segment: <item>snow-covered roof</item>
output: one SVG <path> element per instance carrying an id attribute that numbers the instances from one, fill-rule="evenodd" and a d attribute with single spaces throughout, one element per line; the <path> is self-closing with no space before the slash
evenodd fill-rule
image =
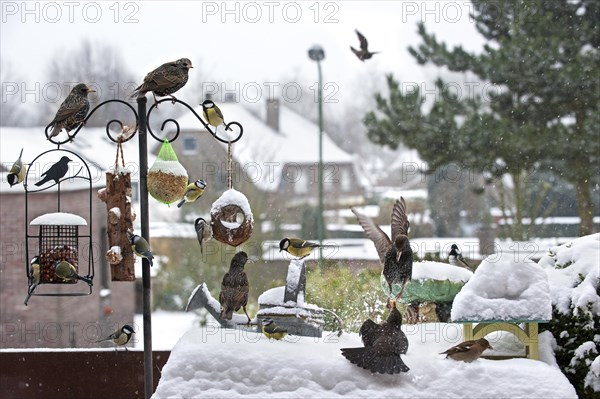
<path id="1" fill-rule="evenodd" d="M 284 166 L 288 164 L 314 164 L 319 162 L 319 141 L 318 126 L 283 105 L 279 106 L 280 118 L 279 132 L 273 129 L 241 103 L 233 102 L 225 102 L 218 104 L 227 122 L 238 121 L 243 127 L 243 136 L 238 143 L 233 145 L 233 158 L 242 165 L 256 165 L 260 172 L 256 179 L 256 184 L 266 190 L 273 191 L 279 186 L 280 180 L 284 174 Z M 355 157 L 347 153 L 337 146 L 325 132 L 323 132 L 323 163 L 336 163 L 355 164 Z M 186 112 L 177 120 L 182 131 L 200 131 L 205 130 L 203 126 L 191 112 Z M 224 139 L 235 136 L 225 131 L 223 127 L 218 127 L 219 135 Z M 194 110 L 202 116 L 202 107 L 198 106 Z"/>
<path id="2" fill-rule="evenodd" d="M 552 320 L 552 311 L 548 280 L 547 275 L 541 267 L 534 263 L 526 260 L 517 253 L 510 251 L 502 251 L 484 259 L 475 272 L 473 276 L 465 285 L 455 298 L 452 306 L 451 317 L 452 321 L 481 321 L 504 320 Z"/>
<path id="3" fill-rule="evenodd" d="M 70 213 L 60 212 L 50 213 L 41 215 L 37 217 L 30 222 L 30 225 L 62 225 L 83 226 L 87 225 L 86 220 L 81 216 Z"/>
<path id="4" fill-rule="evenodd" d="M 73 151 L 86 161 L 90 170 L 93 187 L 100 187 L 105 185 L 105 179 L 104 172 L 114 165 L 117 146 L 107 136 L 105 127 L 84 127 L 77 135 L 73 142 L 62 145 L 61 149 Z M 24 163 L 28 164 L 44 151 L 58 148 L 46 139 L 44 132 L 45 127 L 0 127 L 0 161 L 4 169 L 9 170 L 14 162 L 18 157 L 21 148 L 24 149 L 22 159 Z M 134 138 L 123 144 L 124 156 L 126 168 L 132 172 L 132 181 L 139 181 L 139 152 L 137 134 Z M 80 179 L 76 179 L 73 184 L 68 184 L 61 186 L 61 190 L 83 189 L 90 183 Z M 4 172 L 0 186 L 2 193 L 22 193 L 22 187 L 9 189 Z M 32 165 L 30 172 L 40 176 L 43 171 L 47 169 L 47 165 Z M 148 157 L 148 166 L 152 165 L 155 157 L 149 150 Z M 83 165 L 74 165 L 72 161 L 69 166 L 76 172 Z M 64 153 L 58 153 L 56 160 L 44 159 L 44 163 L 57 161 Z M 154 140 L 149 138 L 149 147 Z M 35 181 L 30 180 L 29 184 Z"/>

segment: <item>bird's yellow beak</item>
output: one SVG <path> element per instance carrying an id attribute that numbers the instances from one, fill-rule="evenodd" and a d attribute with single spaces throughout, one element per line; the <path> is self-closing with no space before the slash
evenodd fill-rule
<path id="1" fill-rule="evenodd" d="M 97 92 L 95 90 L 89 87 L 88 86 L 86 90 L 89 94 L 89 92 Z"/>
<path id="2" fill-rule="evenodd" d="M 402 254 L 402 251 L 398 251 L 400 252 L 397 252 L 397 260 L 398 262 Z"/>

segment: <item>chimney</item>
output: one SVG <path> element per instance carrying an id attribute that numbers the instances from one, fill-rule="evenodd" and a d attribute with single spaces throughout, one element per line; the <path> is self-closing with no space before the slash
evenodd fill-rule
<path id="1" fill-rule="evenodd" d="M 205 100 L 213 100 L 213 93 L 206 93 L 205 96 Z"/>
<path id="2" fill-rule="evenodd" d="M 236 102 L 236 93 L 230 92 L 226 93 L 225 92 L 224 101 L 226 103 L 232 103 Z"/>
<path id="3" fill-rule="evenodd" d="M 279 109 L 280 103 L 279 99 L 269 98 L 271 99 L 267 99 L 266 107 L 266 122 L 269 127 L 276 131 L 279 131 Z"/>

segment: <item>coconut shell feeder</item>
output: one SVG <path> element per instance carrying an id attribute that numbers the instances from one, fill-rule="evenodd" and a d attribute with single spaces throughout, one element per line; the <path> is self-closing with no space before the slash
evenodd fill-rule
<path id="1" fill-rule="evenodd" d="M 232 143 L 228 142 L 228 174 L 227 178 L 228 188 L 213 204 L 211 210 L 211 225 L 213 237 L 218 241 L 231 246 L 238 246 L 247 241 L 250 237 L 252 233 L 254 220 L 249 202 L 246 196 L 232 187 Z"/>

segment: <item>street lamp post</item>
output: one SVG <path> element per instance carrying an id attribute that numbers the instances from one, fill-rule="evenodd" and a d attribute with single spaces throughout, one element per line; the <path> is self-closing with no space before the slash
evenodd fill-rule
<path id="1" fill-rule="evenodd" d="M 321 61 L 326 57 L 323 49 L 320 45 L 315 45 L 308 50 L 309 58 L 317 63 L 318 71 L 318 107 L 319 129 L 319 152 L 318 175 L 318 238 L 320 246 L 319 249 L 319 265 L 321 272 L 323 269 L 323 251 L 322 247 L 324 238 L 325 229 L 323 215 L 324 208 L 323 203 L 323 147 L 323 121 L 322 86 L 322 78 Z"/>

